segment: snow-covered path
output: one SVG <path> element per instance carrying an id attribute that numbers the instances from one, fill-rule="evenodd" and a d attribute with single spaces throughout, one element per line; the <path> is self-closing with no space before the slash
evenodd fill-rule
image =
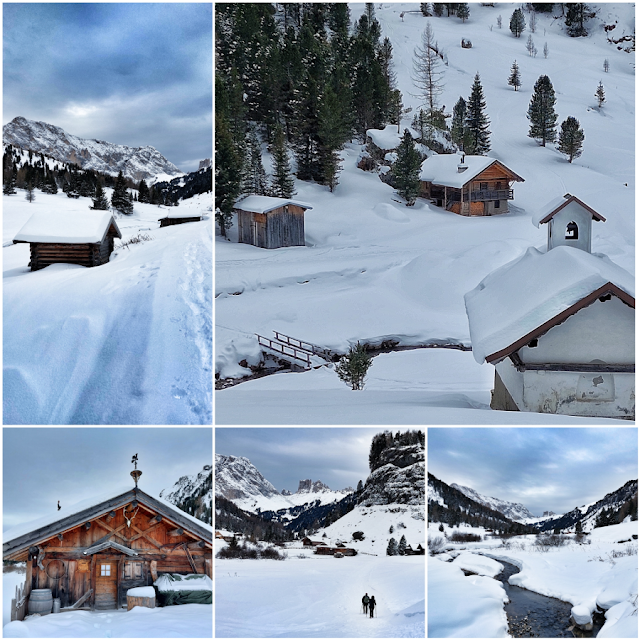
<path id="1" fill-rule="evenodd" d="M 292 557 L 295 552 L 289 551 L 290 559 L 283 562 L 267 560 L 217 560 L 216 568 L 216 637 L 425 637 L 424 557 L 374 557 L 362 555 L 338 560 L 332 557 L 312 557 L 301 560 Z M 378 605 L 377 616 L 372 619 L 362 613 L 361 599 L 365 592 L 375 595 Z"/>

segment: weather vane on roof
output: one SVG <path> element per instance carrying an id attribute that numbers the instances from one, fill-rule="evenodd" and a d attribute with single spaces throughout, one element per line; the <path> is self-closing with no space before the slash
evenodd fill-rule
<path id="1" fill-rule="evenodd" d="M 135 488 L 137 488 L 138 484 L 138 480 L 142 473 L 141 471 L 137 469 L 138 454 L 136 453 L 132 458 L 131 463 L 135 464 L 134 465 L 134 469 L 130 474 L 134 479 L 135 484 Z"/>

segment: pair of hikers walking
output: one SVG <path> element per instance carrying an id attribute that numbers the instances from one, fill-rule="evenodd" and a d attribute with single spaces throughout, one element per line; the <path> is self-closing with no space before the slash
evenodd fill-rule
<path id="1" fill-rule="evenodd" d="M 376 606 L 375 596 L 373 594 L 370 598 L 366 592 L 362 599 L 363 613 L 366 615 L 368 609 L 370 614 L 370 618 L 374 618 L 374 610 Z"/>

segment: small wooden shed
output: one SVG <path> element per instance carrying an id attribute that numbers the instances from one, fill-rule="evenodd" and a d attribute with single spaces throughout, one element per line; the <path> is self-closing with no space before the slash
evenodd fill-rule
<path id="1" fill-rule="evenodd" d="M 163 219 L 159 219 L 160 224 L 160 228 L 168 226 L 192 222 L 202 221 L 202 216 L 196 214 L 188 215 L 182 211 L 174 211 L 169 212 Z"/>
<path id="2" fill-rule="evenodd" d="M 341 553 L 346 556 L 353 556 L 357 555 L 357 551 L 354 548 L 340 547 L 319 546 L 315 548 L 314 553 L 320 555 L 330 555 L 332 556 L 336 553 Z"/>
<path id="3" fill-rule="evenodd" d="M 31 256 L 29 264 L 32 271 L 38 270 L 56 263 L 70 263 L 90 267 L 98 266 L 109 262 L 110 256 L 114 249 L 114 238 L 122 238 L 121 233 L 111 213 L 107 211 L 90 211 L 84 212 L 67 212 L 63 213 L 39 212 L 33 214 L 13 239 L 13 243 L 29 243 Z"/>
<path id="4" fill-rule="evenodd" d="M 25 592 L 28 596 L 32 589 L 52 589 L 53 596 L 61 599 L 61 608 L 116 609 L 127 605 L 127 590 L 133 587 L 151 586 L 161 573 L 205 574 L 212 578 L 212 528 L 160 498 L 152 497 L 136 487 L 55 511 L 35 521 L 17 526 L 3 532 L 3 559 L 27 562 Z"/>
<path id="5" fill-rule="evenodd" d="M 497 159 L 491 157 L 453 154 L 444 154 L 430 156 L 422 164 L 420 177 L 421 185 L 420 196 L 432 200 L 436 205 L 460 215 L 469 216 L 488 216 L 509 212 L 508 201 L 513 199 L 512 183 L 517 182 L 525 182 L 522 178 Z"/>
<path id="6" fill-rule="evenodd" d="M 269 249 L 292 246 L 305 246 L 304 221 L 305 210 L 313 208 L 309 204 L 288 199 L 265 196 L 250 195 L 235 203 L 234 210 L 237 214 L 238 224 L 238 241 L 242 243 L 251 244 L 258 247 Z"/>

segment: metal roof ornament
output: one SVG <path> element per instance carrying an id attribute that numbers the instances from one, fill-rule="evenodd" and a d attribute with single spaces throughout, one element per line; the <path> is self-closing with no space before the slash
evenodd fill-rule
<path id="1" fill-rule="evenodd" d="M 134 465 L 134 469 L 130 474 L 133 478 L 135 483 L 135 487 L 137 490 L 138 486 L 138 480 L 141 475 L 142 475 L 142 471 L 138 470 L 137 467 L 138 455 L 137 453 L 132 457 L 132 461 L 131 461 Z"/>

